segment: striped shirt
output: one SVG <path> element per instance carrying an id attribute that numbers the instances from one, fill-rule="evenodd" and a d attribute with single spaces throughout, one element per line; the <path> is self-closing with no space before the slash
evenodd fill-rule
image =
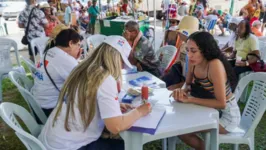
<path id="1" fill-rule="evenodd" d="M 206 77 L 202 79 L 196 77 L 194 73 L 195 65 L 193 68 L 193 75 L 195 79 L 194 82 L 200 84 L 205 90 L 210 92 L 211 94 L 212 92 L 214 97 L 214 88 L 213 84 L 208 78 L 209 67 L 208 65 L 207 73 L 207 77 Z M 226 84 L 225 82 L 226 86 L 226 96 L 227 96 L 231 93 L 231 89 L 229 81 L 227 80 Z"/>

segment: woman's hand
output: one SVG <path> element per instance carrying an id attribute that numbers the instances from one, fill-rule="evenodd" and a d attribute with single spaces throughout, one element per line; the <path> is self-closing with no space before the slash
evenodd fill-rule
<path id="1" fill-rule="evenodd" d="M 80 48 L 77 54 L 76 59 L 79 59 L 83 51 L 83 50 L 84 49 Z"/>
<path id="2" fill-rule="evenodd" d="M 151 108 L 151 104 L 149 103 L 147 103 L 142 105 L 138 107 L 137 108 L 137 109 L 141 115 L 141 116 L 145 116 L 150 113 L 152 109 Z"/>
<path id="3" fill-rule="evenodd" d="M 188 96 L 188 90 L 182 89 L 177 89 L 173 91 L 173 96 L 174 100 L 179 101 L 177 102 L 189 103 L 190 101 L 189 97 Z"/>
<path id="4" fill-rule="evenodd" d="M 242 61 L 236 61 L 235 66 L 244 67 L 246 66 L 246 62 Z"/>
<path id="5" fill-rule="evenodd" d="M 133 109 L 132 105 L 123 103 L 120 103 L 120 108 L 122 113 L 126 112 L 128 109 Z"/>

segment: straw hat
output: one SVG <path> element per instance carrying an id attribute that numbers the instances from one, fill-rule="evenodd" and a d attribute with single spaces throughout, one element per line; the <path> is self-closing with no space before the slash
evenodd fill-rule
<path id="1" fill-rule="evenodd" d="M 63 30 L 68 29 L 68 27 L 63 24 L 60 24 L 56 25 L 52 31 L 52 32 L 50 36 L 51 39 L 55 39 L 58 34 Z"/>
<path id="2" fill-rule="evenodd" d="M 40 8 L 50 8 L 50 5 L 47 3 L 45 3 L 41 5 Z"/>
<path id="3" fill-rule="evenodd" d="M 198 31 L 199 26 L 199 22 L 198 19 L 192 16 L 184 16 L 180 22 L 178 26 L 178 31 L 183 34 L 187 36 L 188 36 L 193 33 L 197 31 Z"/>

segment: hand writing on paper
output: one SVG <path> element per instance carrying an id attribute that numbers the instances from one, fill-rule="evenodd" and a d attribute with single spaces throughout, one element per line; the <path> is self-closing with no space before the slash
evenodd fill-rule
<path id="1" fill-rule="evenodd" d="M 137 108 L 137 109 L 141 115 L 141 116 L 145 116 L 149 114 L 152 110 L 151 105 L 150 103 L 147 103 L 142 105 L 138 107 Z"/>
<path id="2" fill-rule="evenodd" d="M 177 89 L 173 91 L 173 95 L 172 93 L 174 99 L 179 102 L 188 103 L 190 102 L 189 99 L 187 92 L 183 89 Z"/>

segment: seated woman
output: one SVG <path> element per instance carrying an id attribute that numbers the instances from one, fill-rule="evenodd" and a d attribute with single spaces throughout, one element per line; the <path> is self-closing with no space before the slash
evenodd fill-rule
<path id="1" fill-rule="evenodd" d="M 44 12 L 45 16 L 48 21 L 48 26 L 49 27 L 45 28 L 45 32 L 46 36 L 50 36 L 51 33 L 55 26 L 60 23 L 60 22 L 57 17 L 55 17 L 52 13 L 51 8 L 49 4 L 46 3 L 41 6 L 41 10 Z"/>
<path id="2" fill-rule="evenodd" d="M 251 57 L 247 58 L 247 55 L 251 53 L 258 55 L 256 56 L 260 56 L 259 47 L 259 45 L 257 37 L 251 33 L 250 25 L 248 20 L 244 20 L 240 22 L 237 29 L 237 35 L 235 43 L 235 47 L 236 51 L 235 53 L 236 55 L 236 59 L 235 66 L 234 70 L 238 78 L 240 74 L 249 71 L 251 71 L 249 64 L 253 64 L 253 63 L 257 62 L 257 58 L 253 56 L 249 56 Z"/>
<path id="3" fill-rule="evenodd" d="M 229 25 L 229 27 L 228 27 L 231 32 L 231 33 L 230 37 L 228 41 L 223 47 L 221 50 L 225 55 L 229 61 L 232 65 L 233 67 L 235 63 L 235 55 L 234 53 L 235 49 L 236 33 L 237 27 L 238 25 L 243 19 L 239 17 L 237 18 L 238 17 L 234 17 L 230 20 Z"/>
<path id="4" fill-rule="evenodd" d="M 72 70 L 78 65 L 78 59 L 81 53 L 80 46 L 80 36 L 77 32 L 72 29 L 67 29 L 63 30 L 56 36 L 54 45 L 55 46 L 51 48 L 44 51 L 44 57 L 38 65 L 36 74 L 37 74 L 35 79 L 34 86 L 32 89 L 33 94 L 36 100 L 44 111 L 48 117 L 52 111 L 55 107 L 58 101 L 58 97 L 62 87 L 66 79 L 69 75 Z"/>
<path id="5" fill-rule="evenodd" d="M 126 39 L 120 36 L 109 36 L 90 56 L 76 67 L 69 76 L 64 85 L 60 94 L 58 104 L 56 108 L 49 117 L 39 137 L 39 139 L 47 149 L 62 149 L 95 150 L 124 150 L 124 145 L 122 140 L 105 139 L 101 139 L 100 136 L 105 126 L 111 133 L 116 134 L 131 127 L 134 122 L 143 116 L 147 115 L 151 110 L 149 102 L 136 108 L 131 108 L 128 105 L 120 104 L 118 100 L 118 90 L 117 81 L 121 79 L 122 75 L 121 70 L 124 65 L 130 68 L 132 67 L 127 58 L 130 54 L 131 48 Z M 127 110 L 130 109 L 128 113 L 122 114 L 121 110 L 125 109 Z"/>
<path id="6" fill-rule="evenodd" d="M 185 84 L 183 89 L 178 89 L 173 92 L 173 96 L 176 101 L 186 103 L 191 103 L 208 107 L 214 108 L 218 110 L 220 114 L 219 127 L 219 133 L 224 134 L 232 132 L 240 123 L 240 111 L 234 96 L 233 92 L 236 86 L 235 76 L 231 67 L 224 56 L 221 52 L 214 38 L 210 33 L 206 32 L 196 32 L 189 36 L 187 42 L 187 53 L 189 61 L 189 67 L 187 76 Z M 179 136 L 181 140 L 190 146 L 198 150 L 203 150 L 205 146 L 203 141 L 194 133 Z"/>

